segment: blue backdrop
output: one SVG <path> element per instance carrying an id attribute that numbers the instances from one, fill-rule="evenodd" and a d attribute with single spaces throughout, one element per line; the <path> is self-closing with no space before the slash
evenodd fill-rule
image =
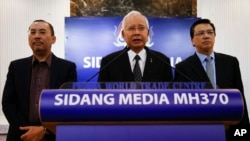
<path id="1" fill-rule="evenodd" d="M 112 52 L 122 49 L 126 45 L 120 34 L 120 30 L 122 17 L 65 17 L 65 59 L 75 62 L 77 66 L 78 80 L 80 82 L 86 81 L 99 71 L 101 61 L 102 57 Z M 150 32 L 150 38 L 147 44 L 147 46 L 154 50 L 157 50 L 165 54 L 170 57 L 172 66 L 184 59 L 188 56 L 194 53 L 194 48 L 192 45 L 189 33 L 189 29 L 191 25 L 198 18 L 155 18 L 151 17 L 153 18 L 149 18 Z M 97 80 L 97 76 L 89 81 L 95 82 Z"/>

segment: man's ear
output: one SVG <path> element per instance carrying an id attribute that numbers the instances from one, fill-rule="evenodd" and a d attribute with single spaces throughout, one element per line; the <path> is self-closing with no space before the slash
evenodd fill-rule
<path id="1" fill-rule="evenodd" d="M 52 36 L 52 43 L 53 45 L 56 41 L 56 36 Z"/>
<path id="2" fill-rule="evenodd" d="M 195 43 L 192 38 L 191 40 L 193 47 L 195 47 Z"/>
<path id="3" fill-rule="evenodd" d="M 124 39 L 124 30 L 123 31 L 122 29 L 121 34 Z"/>

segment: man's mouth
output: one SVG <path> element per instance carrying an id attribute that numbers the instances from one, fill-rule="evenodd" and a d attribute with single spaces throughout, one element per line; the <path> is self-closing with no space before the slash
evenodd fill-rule
<path id="1" fill-rule="evenodd" d="M 133 39 L 133 42 L 140 42 L 142 40 L 140 39 Z"/>
<path id="2" fill-rule="evenodd" d="M 37 46 L 43 45 L 42 44 L 42 42 L 34 42 L 33 44 Z"/>

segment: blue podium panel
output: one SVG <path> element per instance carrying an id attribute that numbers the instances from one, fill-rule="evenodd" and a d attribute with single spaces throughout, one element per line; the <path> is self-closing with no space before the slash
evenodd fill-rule
<path id="1" fill-rule="evenodd" d="M 56 141 L 225 141 L 225 130 L 223 124 L 208 124 L 206 125 L 57 125 L 56 130 Z"/>
<path id="2" fill-rule="evenodd" d="M 39 107 L 40 119 L 45 126 L 52 132 L 56 134 L 57 141 L 225 141 L 225 125 L 235 124 L 242 118 L 244 107 L 241 93 L 235 89 L 58 89 L 53 90 L 43 90 L 41 94 Z"/>

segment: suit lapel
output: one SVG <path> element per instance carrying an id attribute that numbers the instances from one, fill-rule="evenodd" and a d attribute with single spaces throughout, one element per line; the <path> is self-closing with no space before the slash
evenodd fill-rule
<path id="1" fill-rule="evenodd" d="M 148 76 L 150 76 L 152 72 L 151 71 L 153 67 L 152 64 L 153 66 L 152 61 L 153 59 L 154 61 L 154 58 L 150 52 L 151 51 L 145 50 L 147 51 L 147 55 L 145 64 L 143 76 L 143 80 L 148 80 Z"/>
<path id="2" fill-rule="evenodd" d="M 56 69 L 58 68 L 54 66 L 57 66 L 57 57 L 54 55 L 52 55 L 51 66 L 50 81 L 50 88 L 54 88 L 52 87 L 56 86 L 57 74 L 57 72 L 61 71 Z"/>
<path id="3" fill-rule="evenodd" d="M 216 73 L 216 82 L 219 86 L 221 83 L 223 83 L 223 77 L 221 76 L 224 76 L 223 72 L 225 64 L 223 64 L 223 62 L 219 54 L 215 53 L 215 67 L 216 71 L 215 69 Z M 220 82 L 221 80 L 222 82 Z"/>
<path id="4" fill-rule="evenodd" d="M 124 73 L 123 75 L 128 78 L 129 78 L 130 81 L 133 81 L 134 79 L 132 69 L 131 67 L 129 58 L 127 53 L 126 53 L 121 57 L 123 58 L 121 64 L 123 64 L 118 66 L 121 66 Z"/>
<path id="5" fill-rule="evenodd" d="M 29 57 L 25 60 L 23 61 L 25 61 L 24 65 L 20 68 L 18 68 L 22 71 L 19 71 L 23 74 L 20 75 L 21 79 L 21 82 L 27 82 L 29 83 L 24 83 L 26 92 L 24 92 L 24 94 L 28 94 L 29 96 L 30 90 L 31 77 L 32 73 L 31 75 L 32 71 L 32 57 L 33 56 Z"/>

